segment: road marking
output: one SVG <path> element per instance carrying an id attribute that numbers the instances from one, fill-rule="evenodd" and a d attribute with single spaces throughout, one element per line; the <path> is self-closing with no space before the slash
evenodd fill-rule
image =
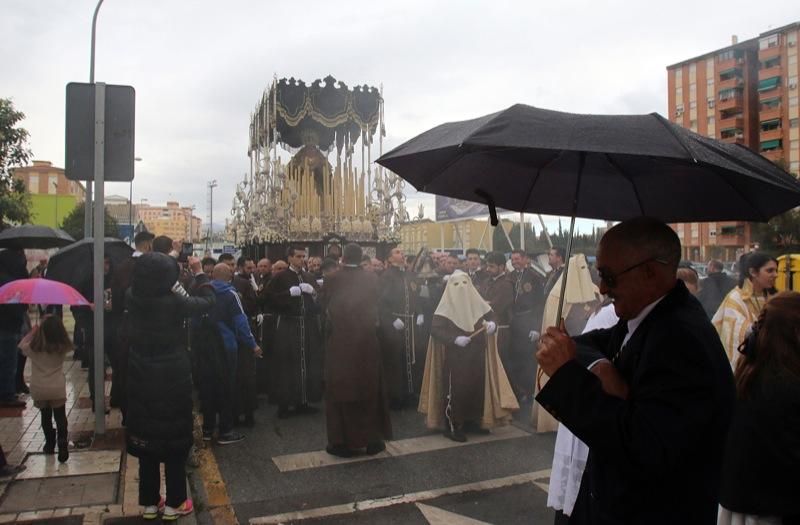
<path id="1" fill-rule="evenodd" d="M 417 503 L 416 505 L 430 525 L 491 525 L 489 523 L 451 512 L 443 509 L 420 503 Z"/>
<path id="2" fill-rule="evenodd" d="M 264 517 L 253 518 L 248 521 L 253 525 L 260 525 L 279 524 L 308 519 L 350 514 L 360 511 L 378 509 L 400 504 L 413 503 L 434 499 L 446 495 L 475 491 L 483 491 L 527 483 L 531 483 L 538 486 L 535 482 L 550 476 L 550 469 L 539 471 L 442 488 L 376 499 L 366 500 L 358 502 L 285 513 Z"/>
<path id="3" fill-rule="evenodd" d="M 459 443 L 446 438 L 440 434 L 387 442 L 385 451 L 372 456 L 363 455 L 350 458 L 341 458 L 328 454 L 325 450 L 279 456 L 271 458 L 280 472 L 286 472 L 380 459 L 434 451 L 457 447 L 530 436 L 530 433 L 511 425 L 494 429 L 491 434 L 486 435 L 470 436 L 468 441 L 464 443 Z"/>

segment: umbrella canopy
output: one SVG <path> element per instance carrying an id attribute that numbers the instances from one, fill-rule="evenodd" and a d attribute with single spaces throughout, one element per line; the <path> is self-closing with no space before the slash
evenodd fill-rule
<path id="1" fill-rule="evenodd" d="M 503 111 L 471 120 L 440 125 L 414 138 L 382 156 L 377 162 L 396 173 L 422 191 L 472 201 L 487 202 L 509 210 L 610 220 L 621 220 L 644 215 L 672 222 L 739 220 L 765 221 L 773 216 L 800 205 L 800 182 L 761 156 L 740 145 L 721 143 L 677 126 L 655 113 L 644 115 L 584 115 L 559 112 L 518 104 Z"/>
<path id="2" fill-rule="evenodd" d="M 78 289 L 85 289 L 90 282 L 90 278 L 92 274 L 93 238 L 87 237 L 60 250 L 50 258 L 46 274 L 47 278 L 65 283 Z M 133 253 L 133 249 L 124 242 L 118 239 L 106 237 L 104 241 L 104 254 L 109 257 L 114 267 Z"/>
<path id="3" fill-rule="evenodd" d="M 67 284 L 42 278 L 32 278 L 30 279 L 21 279 L 10 282 L 0 287 L 0 304 L 31 304 L 54 305 L 73 305 L 86 306 L 90 304 L 79 292 Z"/>
<path id="4" fill-rule="evenodd" d="M 61 229 L 38 225 L 24 225 L 10 228 L 0 232 L 0 248 L 43 249 L 63 247 L 75 242 L 75 239 Z"/>

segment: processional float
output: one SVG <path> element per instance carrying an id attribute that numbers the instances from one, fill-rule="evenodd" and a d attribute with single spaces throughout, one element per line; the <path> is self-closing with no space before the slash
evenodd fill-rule
<path id="1" fill-rule="evenodd" d="M 399 242 L 398 226 L 407 219 L 403 179 L 371 162 L 377 134 L 377 156 L 381 155 L 385 131 L 382 90 L 366 85 L 351 87 L 329 76 L 308 85 L 294 78 L 275 80 L 264 92 L 251 116 L 248 153 L 251 170 L 236 187 L 232 210 L 231 232 L 238 243 L 257 256 L 277 254 L 289 243 L 301 244 L 309 249 L 310 255 L 324 255 L 331 244 L 354 241 L 375 249 L 379 256 L 387 247 Z M 281 157 L 288 152 L 290 159 L 284 163 Z"/>

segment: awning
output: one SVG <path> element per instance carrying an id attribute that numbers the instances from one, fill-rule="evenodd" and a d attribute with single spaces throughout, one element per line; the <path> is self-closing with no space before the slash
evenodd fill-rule
<path id="1" fill-rule="evenodd" d="M 771 149 L 775 149 L 781 146 L 781 139 L 774 139 L 776 140 L 772 140 L 761 142 L 760 147 L 762 151 Z"/>
<path id="2" fill-rule="evenodd" d="M 781 122 L 781 118 L 776 118 L 772 119 L 766 120 L 760 123 L 762 127 L 767 126 L 773 125 L 777 125 L 779 126 Z"/>
<path id="3" fill-rule="evenodd" d="M 720 77 L 723 76 L 731 74 L 735 74 L 737 72 L 737 68 L 733 67 L 735 68 L 729 68 L 725 70 L 724 70 L 719 73 Z"/>
<path id="4" fill-rule="evenodd" d="M 766 79 L 760 81 L 758 87 L 758 91 L 765 91 L 773 89 L 777 87 L 780 81 L 780 77 L 777 76 Z"/>

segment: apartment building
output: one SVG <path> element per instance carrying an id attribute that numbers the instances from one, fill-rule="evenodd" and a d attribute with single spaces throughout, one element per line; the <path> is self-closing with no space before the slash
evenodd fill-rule
<path id="1" fill-rule="evenodd" d="M 142 221 L 149 232 L 157 236 L 165 235 L 175 240 L 182 240 L 199 242 L 201 235 L 201 219 L 193 215 L 193 207 L 181 206 L 178 202 L 170 201 L 164 206 L 152 206 L 148 204 L 137 204 L 138 219 Z"/>
<path id="2" fill-rule="evenodd" d="M 67 179 L 63 168 L 55 167 L 50 161 L 34 160 L 31 166 L 19 167 L 11 170 L 13 177 L 23 182 L 31 197 L 31 219 L 32 223 L 46 226 L 57 227 L 63 220 L 77 205 L 85 200 L 85 188 L 80 182 Z"/>
<path id="3" fill-rule="evenodd" d="M 800 33 L 800 21 L 761 34 L 755 38 L 740 42 L 734 35 L 729 46 L 668 66 L 668 98 L 669 118 L 674 122 L 697 133 L 726 142 L 743 144 L 797 176 L 800 172 L 800 114 L 798 80 L 798 37 Z M 706 260 L 713 257 L 732 260 L 753 248 L 750 223 L 730 221 L 711 223 L 685 223 L 672 225 L 681 239 L 685 259 Z"/>

